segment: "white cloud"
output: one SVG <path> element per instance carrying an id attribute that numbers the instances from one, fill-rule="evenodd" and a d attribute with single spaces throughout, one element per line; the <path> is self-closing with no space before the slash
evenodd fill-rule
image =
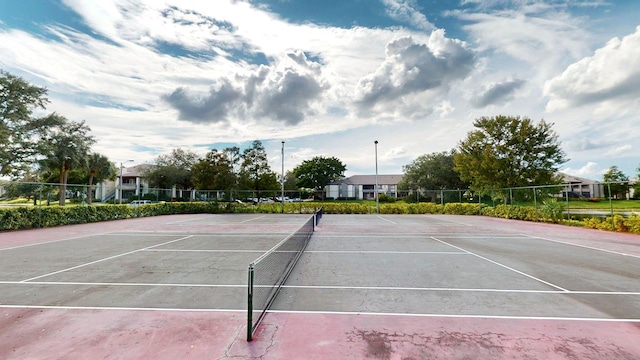
<path id="1" fill-rule="evenodd" d="M 525 81 L 514 77 L 512 77 L 498 83 L 491 83 L 475 93 L 471 100 L 472 105 L 477 108 L 482 108 L 492 104 L 504 104 L 512 98 L 515 91 L 522 87 L 525 83 Z"/>
<path id="2" fill-rule="evenodd" d="M 433 30 L 433 24 L 420 11 L 424 3 L 412 0 L 382 0 L 388 15 L 408 26 L 391 28 L 335 27 L 303 22 L 291 22 L 250 1 L 222 0 L 104 0 L 97 3 L 78 0 L 64 0 L 90 30 L 86 35 L 62 24 L 49 22 L 34 35 L 5 26 L 0 27 L 0 57 L 3 68 L 49 89 L 50 111 L 57 111 L 73 120 L 86 120 L 99 140 L 95 147 L 114 159 L 151 159 L 176 147 L 187 147 L 203 154 L 212 143 L 241 143 L 261 138 L 277 163 L 281 139 L 287 140 L 287 167 L 317 155 L 336 156 L 345 162 L 353 173 L 373 172 L 373 139 L 381 140 L 380 172 L 397 173 L 414 158 L 422 154 L 449 150 L 471 130 L 474 118 L 506 113 L 555 122 L 560 136 L 568 146 L 568 156 L 581 166 L 587 161 L 606 163 L 601 156 L 627 156 L 626 167 L 635 169 L 637 158 L 631 158 L 638 135 L 635 125 L 640 97 L 609 96 L 593 106 L 567 107 L 544 113 L 546 102 L 580 100 L 584 91 L 565 77 L 571 64 L 587 58 L 591 64 L 629 54 L 629 63 L 615 58 L 612 80 L 626 68 L 626 75 L 634 75 L 636 53 L 628 51 L 628 35 L 617 46 L 594 44 L 591 30 L 609 39 L 618 36 L 610 27 L 594 30 L 596 21 L 569 11 L 578 1 L 489 0 L 466 1 L 461 10 L 448 13 L 456 19 L 438 19 L 439 24 L 468 24 L 450 31 L 465 39 L 464 43 L 446 36 L 444 29 Z M 577 82 L 608 75 L 603 72 L 575 74 Z M 546 99 L 542 95 L 543 84 L 554 76 L 555 86 Z M 621 87 L 598 81 L 611 95 Z M 173 93 L 173 106 L 164 100 Z"/>
<path id="3" fill-rule="evenodd" d="M 255 119 L 264 118 L 283 122 L 288 125 L 296 125 L 303 121 L 307 116 L 316 114 L 312 107 L 312 103 L 320 98 L 326 85 L 322 77 L 320 65 L 308 60 L 303 52 L 298 51 L 290 53 L 283 57 L 273 66 L 261 66 L 253 73 L 247 76 L 238 74 L 232 79 L 224 77 L 213 82 L 207 95 L 190 94 L 183 87 L 179 87 L 170 94 L 165 95 L 164 99 L 179 112 L 181 119 L 198 123 L 210 123 L 227 122 L 231 120 L 238 120 L 242 122 L 251 122 L 243 119 Z"/>
<path id="4" fill-rule="evenodd" d="M 602 168 L 595 162 L 587 162 L 585 165 L 578 169 L 566 168 L 560 169 L 560 172 L 570 175 L 586 178 L 597 180 L 601 178 L 603 174 L 608 170 L 603 168 Z"/>
<path id="5" fill-rule="evenodd" d="M 400 38 L 388 43 L 386 47 L 386 58 L 376 71 L 362 78 L 356 88 L 356 103 L 361 113 L 385 113 L 390 107 L 389 102 L 400 102 L 400 107 L 409 107 L 417 102 L 424 104 L 424 98 L 416 99 L 414 95 L 423 93 L 439 94 L 446 93 L 454 81 L 464 79 L 472 69 L 475 59 L 474 53 L 466 48 L 464 43 L 458 40 L 446 38 L 443 30 L 437 30 L 431 33 L 428 43 L 420 43 L 409 37 Z M 415 109 L 410 115 L 415 115 Z M 427 108 L 428 112 L 433 111 Z"/>
<path id="6" fill-rule="evenodd" d="M 419 29 L 430 31 L 434 30 L 435 26 L 428 20 L 424 14 L 420 13 L 417 9 L 417 4 L 416 0 L 381 0 L 386 7 L 387 14 L 392 18 L 396 20 L 406 22 Z"/>
<path id="7" fill-rule="evenodd" d="M 634 33 L 626 36 L 622 39 L 615 38 L 611 40 L 603 47 L 595 51 L 593 56 L 586 57 L 571 65 L 560 75 L 548 81 L 545 85 L 544 94 L 550 98 L 546 109 L 552 111 L 569 107 L 593 104 L 619 99 L 626 101 L 631 100 L 635 101 L 640 95 L 640 25 Z"/>
<path id="8" fill-rule="evenodd" d="M 481 49 L 504 54 L 518 60 L 538 67 L 537 71 L 545 75 L 553 72 L 558 64 L 564 64 L 568 61 L 580 57 L 588 48 L 590 34 L 583 27 L 583 19 L 573 16 L 561 7 L 553 6 L 543 2 L 536 2 L 524 1 L 518 2 L 508 1 L 510 6 L 493 7 L 497 5 L 504 5 L 506 1 L 480 1 L 480 8 L 473 8 L 463 11 L 459 10 L 446 13 L 470 23 L 464 27 L 475 40 L 477 46 Z"/>

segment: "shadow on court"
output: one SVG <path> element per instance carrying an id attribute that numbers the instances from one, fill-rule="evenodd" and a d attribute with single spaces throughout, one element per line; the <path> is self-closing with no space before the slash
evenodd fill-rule
<path id="1" fill-rule="evenodd" d="M 0 234 L 0 359 L 154 358 L 359 359 L 462 359 L 466 358 L 551 359 L 640 359 L 640 261 L 640 236 L 480 217 L 433 215 L 325 215 L 303 254 L 250 343 L 246 342 L 247 265 L 303 224 L 309 215 L 177 215 Z"/>

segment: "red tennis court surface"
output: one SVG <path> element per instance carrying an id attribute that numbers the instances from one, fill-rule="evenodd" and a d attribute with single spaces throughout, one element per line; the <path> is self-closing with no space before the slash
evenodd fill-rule
<path id="1" fill-rule="evenodd" d="M 246 268 L 249 263 L 298 228 L 308 215 L 200 215 L 157 217 L 25 231 L 0 233 L 0 357 L 4 359 L 405 359 L 640 359 L 640 236 L 482 217 L 434 215 L 324 215 L 308 246 L 255 335 L 255 341 L 246 342 Z"/>

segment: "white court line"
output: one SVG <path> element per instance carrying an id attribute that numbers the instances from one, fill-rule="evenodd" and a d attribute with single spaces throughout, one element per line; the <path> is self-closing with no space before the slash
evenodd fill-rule
<path id="1" fill-rule="evenodd" d="M 72 240 L 75 240 L 88 237 L 95 236 L 109 235 L 111 233 L 98 233 L 96 234 L 84 235 L 68 238 L 41 242 L 15 246 L 6 248 L 0 248 L 0 251 L 16 249 L 28 247 L 54 243 Z"/>
<path id="2" fill-rule="evenodd" d="M 58 282 L 36 281 L 25 282 L 19 281 L 0 281 L 0 284 L 9 285 L 40 285 L 63 286 L 71 285 L 78 286 L 98 286 L 131 287 L 135 286 L 146 287 L 191 287 L 214 288 L 241 288 L 246 289 L 248 285 L 226 285 L 222 284 L 218 285 L 214 284 L 183 284 L 161 283 L 127 283 L 105 282 Z"/>
<path id="3" fill-rule="evenodd" d="M 432 219 L 458 225 L 464 226 L 468 226 L 469 227 L 474 225 L 459 222 L 448 220 L 446 220 L 439 218 L 429 216 L 429 214 L 425 214 L 425 217 Z"/>
<path id="4" fill-rule="evenodd" d="M 525 273 L 508 266 L 474 253 L 470 251 L 464 249 L 433 237 L 431 238 L 442 243 L 448 245 L 457 249 L 468 253 L 484 260 L 512 271 L 540 282 L 560 290 L 567 292 L 570 292 L 568 290 L 556 285 L 541 279 Z"/>
<path id="5" fill-rule="evenodd" d="M 305 250 L 304 253 L 329 253 L 366 254 L 427 254 L 450 255 L 471 255 L 466 252 L 457 252 L 435 251 L 371 251 L 349 250 L 340 251 L 338 250 Z"/>
<path id="6" fill-rule="evenodd" d="M 581 295 L 630 296 L 640 296 L 640 292 L 614 291 L 571 291 L 549 290 L 504 289 L 462 288 L 405 287 L 363 286 L 324 286 L 302 285 L 283 285 L 282 288 L 293 289 L 343 290 L 392 291 L 450 292 L 470 292 L 540 294 Z M 62 286 L 100 286 L 123 287 L 144 287 L 211 288 L 234 288 L 247 289 L 247 284 L 211 284 L 157 283 L 130 283 L 108 282 L 58 282 L 36 281 L 29 282 L 13 281 L 0 281 L 0 285 L 22 285 L 26 286 L 35 285 Z M 272 285 L 256 285 L 256 287 L 268 288 L 272 288 Z"/>
<path id="7" fill-rule="evenodd" d="M 266 215 L 263 215 L 255 218 L 251 218 L 246 220 L 241 221 L 240 223 L 244 223 L 260 219 L 266 217 Z"/>
<path id="8" fill-rule="evenodd" d="M 212 217 L 210 216 L 205 216 L 196 218 L 192 219 L 189 219 L 177 221 L 169 222 L 165 224 L 169 225 L 172 225 L 177 224 L 194 221 L 210 218 Z"/>
<path id="9" fill-rule="evenodd" d="M 199 249 L 194 250 L 182 249 L 149 249 L 143 251 L 148 252 L 185 252 L 208 253 L 258 253 L 262 254 L 268 250 L 238 250 L 240 249 L 229 250 Z"/>
<path id="10" fill-rule="evenodd" d="M 640 255 L 636 255 L 625 253 L 610 250 L 584 245 L 567 242 L 563 241 L 540 237 L 523 234 L 524 237 L 538 239 L 552 242 L 575 246 L 604 252 L 609 253 L 637 258 L 640 258 Z"/>
<path id="11" fill-rule="evenodd" d="M 385 316 L 394 317 L 419 317 L 442 318 L 454 318 L 493 319 L 520 320 L 570 321 L 593 322 L 640 323 L 640 319 L 594 318 L 555 317 L 514 316 L 474 315 L 434 314 L 398 313 L 349 312 L 325 311 L 299 311 L 277 310 L 268 310 L 269 313 L 300 314 L 343 315 Z M 121 311 L 159 311 L 182 312 L 210 312 L 214 313 L 229 312 L 246 313 L 247 309 L 211 309 L 195 308 L 191 309 L 179 308 L 163 308 L 123 307 L 55 306 L 39 306 L 3 304 L 0 308 L 15 309 L 42 309 L 65 310 L 98 310 Z"/>
<path id="12" fill-rule="evenodd" d="M 439 314 L 400 313 L 384 313 L 362 312 L 353 312 L 347 311 L 343 312 L 335 311 L 301 311 L 279 310 L 268 310 L 269 313 L 298 314 L 312 314 L 335 315 L 354 315 L 377 316 L 410 317 L 452 318 L 493 319 L 520 320 L 538 320 L 561 321 L 575 321 L 598 322 L 623 322 L 640 323 L 640 318 L 629 318 L 625 319 L 611 318 L 586 318 L 564 317 L 547 317 L 525 316 L 473 315 Z"/>
<path id="13" fill-rule="evenodd" d="M 392 224 L 396 225 L 397 223 L 383 217 L 379 215 L 377 217 L 381 219 L 382 220 L 386 221 Z"/>
<path id="14" fill-rule="evenodd" d="M 116 258 L 128 255 L 145 250 L 164 245 L 184 240 L 192 236 L 187 236 L 182 238 L 181 238 L 159 244 L 128 252 L 116 255 L 98 260 L 76 266 L 57 271 L 28 279 L 21 281 L 23 282 L 27 282 L 41 278 L 53 275 L 86 266 L 113 259 Z"/>
<path id="15" fill-rule="evenodd" d="M 640 296 L 640 292 L 600 291 L 573 291 L 551 290 L 530 290 L 508 289 L 494 289 L 472 288 L 435 288 L 429 287 L 425 288 L 417 287 L 388 287 L 366 286 L 321 286 L 299 285 L 283 285 L 282 288 L 301 289 L 316 289 L 339 290 L 380 290 L 403 291 L 435 291 L 458 292 L 479 292 L 502 293 L 514 293 L 537 294 L 551 294 L 574 295 L 611 295 Z"/>
<path id="16" fill-rule="evenodd" d="M 247 313 L 246 309 L 238 310 L 240 309 L 217 309 L 195 308 L 191 309 L 183 308 L 156 308 L 134 307 L 107 307 L 85 306 L 69 306 L 25 305 L 20 305 L 0 304 L 0 308 L 21 309 L 45 309 L 68 310 L 109 310 L 132 311 L 161 311 L 184 312 L 236 312 Z"/>
<path id="17" fill-rule="evenodd" d="M 387 238 L 391 237 L 398 238 L 396 237 L 405 238 L 428 238 L 433 236 L 445 238 L 466 239 L 527 239 L 520 235 L 491 234 L 471 235 L 466 236 L 464 235 L 436 233 L 396 233 L 368 233 L 365 235 L 342 235 L 338 233 L 325 232 L 327 233 L 314 233 L 314 238 L 367 238 L 376 237 Z"/>

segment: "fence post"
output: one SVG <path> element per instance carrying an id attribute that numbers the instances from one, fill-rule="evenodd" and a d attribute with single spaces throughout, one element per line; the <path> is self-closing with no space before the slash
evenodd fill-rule
<path id="1" fill-rule="evenodd" d="M 609 196 L 610 210 L 612 222 L 613 231 L 616 231 L 615 220 L 612 203 L 612 196 L 610 187 L 610 183 L 607 183 L 608 190 L 609 192 Z"/>
<path id="2" fill-rule="evenodd" d="M 566 191 L 566 195 L 567 211 L 567 220 L 570 220 L 570 212 L 569 195 L 569 191 Z"/>

